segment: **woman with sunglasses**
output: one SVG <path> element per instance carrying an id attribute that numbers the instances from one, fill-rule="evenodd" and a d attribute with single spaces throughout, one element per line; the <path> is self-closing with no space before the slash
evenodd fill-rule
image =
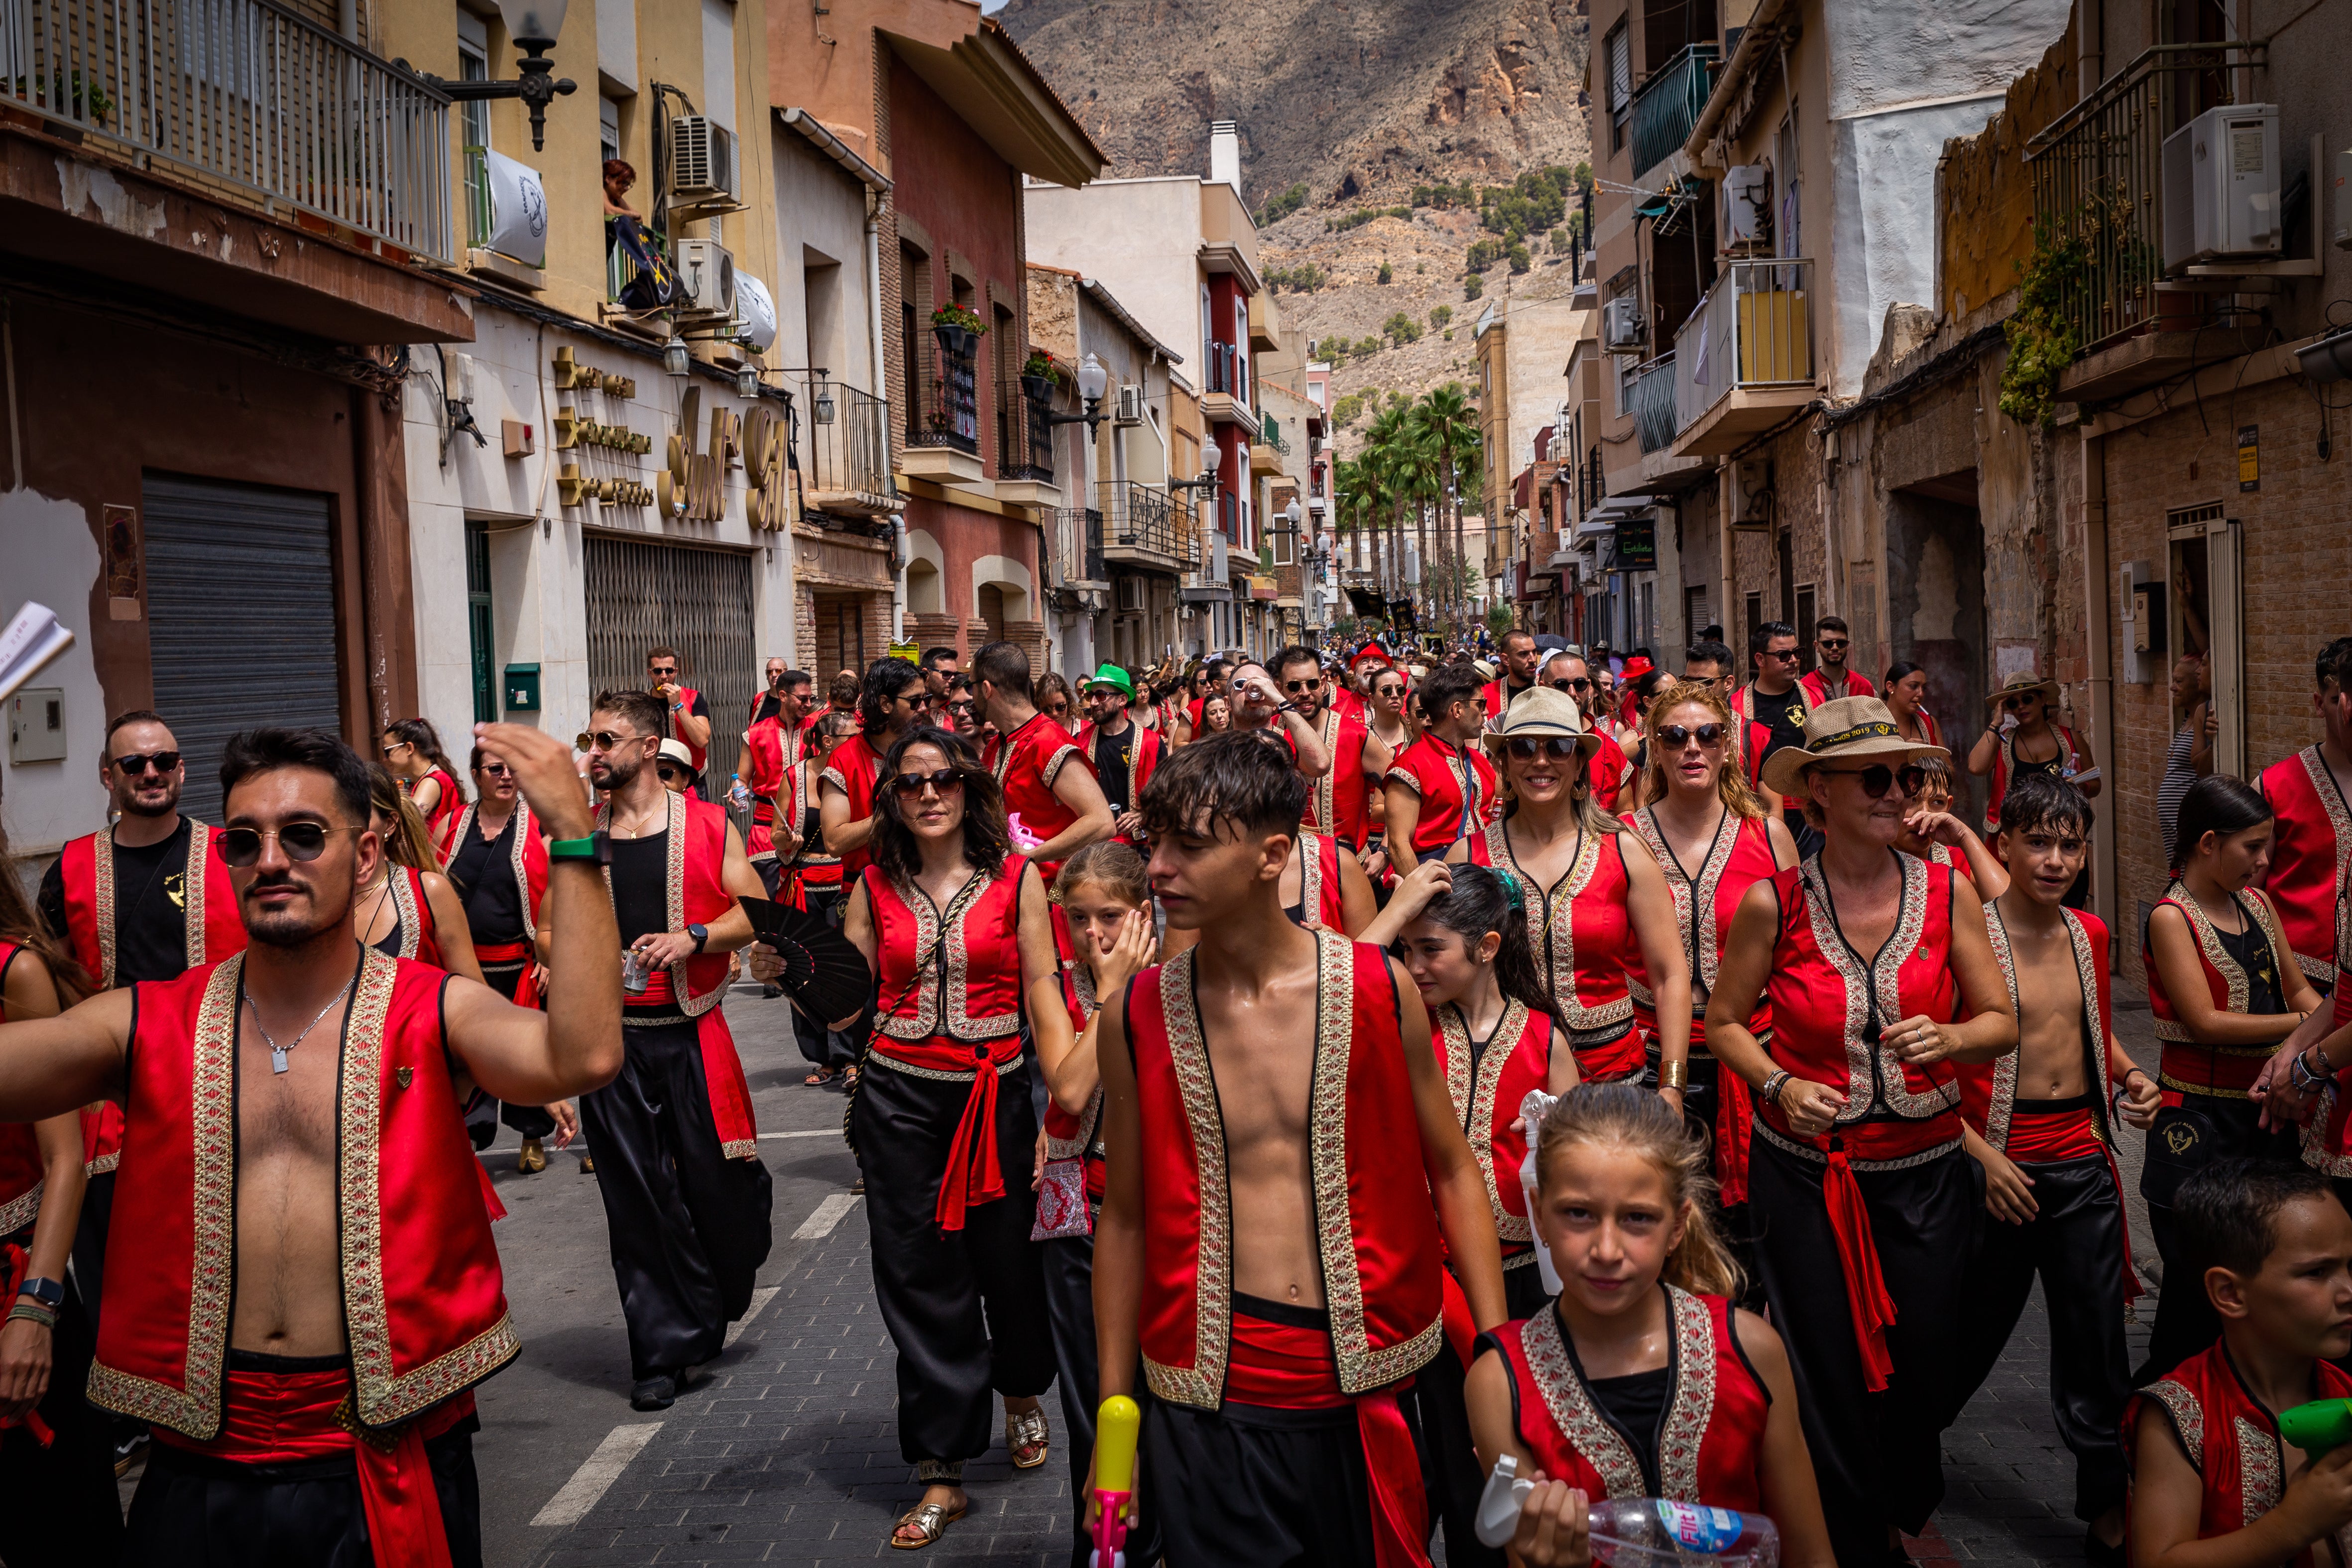
<path id="1" fill-rule="evenodd" d="M 1978 896 L 1963 879 L 1892 847 L 1934 749 L 1904 740 L 1878 699 L 1850 696 L 1812 708 L 1802 723 L 1803 743 L 1775 752 L 1764 765 L 1764 785 L 1801 807 L 1823 843 L 1816 856 L 1749 886 L 1723 947 L 1706 1016 L 1708 1049 L 1757 1096 L 1748 1183 L 1763 1289 L 1807 1396 L 1802 1415 L 1840 1563 L 1891 1561 L 1902 1533 L 1921 1533 L 1943 1493 L 1939 1434 L 1958 1413 L 1952 1346 L 1959 1342 L 1961 1287 L 1981 1208 L 1976 1169 L 1963 1145 L 1955 1063 L 1990 1061 L 2017 1048 L 2017 1023 Z M 1769 1003 L 1771 1037 L 1760 1039 L 1752 1026 Z"/>
<path id="2" fill-rule="evenodd" d="M 371 765 L 371 826 L 385 847 L 375 879 L 356 892 L 358 940 L 394 957 L 412 959 L 480 982 L 485 978 L 478 965 L 463 902 L 449 879 L 437 869 L 439 862 L 420 810 L 387 767 Z M 288 855 L 296 859 L 312 859 L 322 848 L 298 839 L 284 842 Z"/>
<path id="3" fill-rule="evenodd" d="M 1037 678 L 1034 688 L 1034 707 L 1065 731 L 1074 730 L 1072 692 L 1066 679 L 1056 671 L 1047 671 Z"/>
<path id="4" fill-rule="evenodd" d="M 1643 1072 L 1647 1046 L 1633 1019 L 1632 980 L 1646 976 L 1661 1016 L 1678 1018 L 1689 1012 L 1689 974 L 1671 891 L 1655 858 L 1596 797 L 1589 766 L 1593 752 L 1609 742 L 1586 728 L 1576 702 L 1559 691 L 1539 686 L 1514 699 L 1499 728 L 1483 736 L 1507 787 L 1503 816 L 1450 850 L 1444 858 L 1507 871 L 1520 881 L 1531 946 L 1584 1082 L 1631 1079 Z M 1678 1031 L 1659 1040 L 1659 1088 L 1679 1110 L 1687 1082 L 1687 1039 Z"/>
<path id="5" fill-rule="evenodd" d="M 1987 699 L 1996 716 L 1972 747 L 1966 763 L 1971 775 L 1990 777 L 1985 826 L 1986 834 L 1999 833 L 1999 810 L 2010 780 L 2022 771 L 2038 771 L 2073 784 L 2087 798 L 2097 796 L 2100 782 L 2089 748 L 2071 729 L 2054 722 L 2051 713 L 2059 693 L 2058 682 L 2020 672 Z M 2069 907 L 2079 907 L 2081 888 L 2088 877 L 2088 868 L 2066 899 Z"/>
<path id="6" fill-rule="evenodd" d="M 1884 689 L 1884 699 L 1901 735 L 1906 741 L 1941 748 L 1946 745 L 1938 720 L 1923 705 L 1929 678 L 1922 666 L 1909 661 L 1899 661 L 1888 668 Z"/>
<path id="7" fill-rule="evenodd" d="M 896 1347 L 900 1449 L 927 1489 L 894 1529 L 892 1546 L 909 1550 L 929 1545 L 970 1506 L 961 1481 L 964 1462 L 989 1450 L 990 1388 L 1003 1395 L 1006 1443 L 1016 1468 L 1046 1462 L 1048 1428 L 1036 1399 L 1055 1376 L 1030 1175 L 1037 1126 L 1021 1034 L 1024 1007 L 1043 1060 L 1059 1061 L 1072 1047 L 1050 907 L 1034 866 L 1013 851 L 999 786 L 959 737 L 926 725 L 895 742 L 881 766 L 869 865 L 849 895 L 844 930 L 878 977 L 876 1031 L 868 1043 L 847 1129 L 866 1187 L 876 1298 Z"/>
<path id="8" fill-rule="evenodd" d="M 427 720 L 416 718 L 396 721 L 385 728 L 379 746 L 383 765 L 398 778 L 425 821 L 429 839 L 437 854 L 446 853 L 454 838 L 455 823 L 466 801 L 456 778 L 456 767 L 444 752 L 436 729 Z"/>
<path id="9" fill-rule="evenodd" d="M 1706 1044 L 1705 1013 L 1735 914 L 1750 887 L 1798 864 L 1797 846 L 1784 824 L 1767 813 L 1730 759 L 1737 720 L 1726 698 L 1709 688 L 1676 681 L 1655 698 L 1644 721 L 1640 792 L 1646 803 L 1623 818 L 1652 852 L 1669 886 L 1690 982 L 1691 1003 L 1685 1105 L 1689 1119 L 1712 1131 L 1714 1166 L 1730 1238 L 1744 1254 L 1748 1226 L 1728 1212 L 1746 1205 L 1751 1102 L 1738 1075 L 1723 1073 Z M 1655 1042 L 1664 1038 L 1654 993 L 1644 973 L 1633 985 L 1634 1015 L 1643 1033 Z M 1761 1042 L 1771 1039 L 1771 1011 L 1760 1003 L 1750 1014 L 1749 1032 Z M 1653 1077 L 1663 1072 L 1663 1053 L 1655 1043 L 1648 1053 Z"/>

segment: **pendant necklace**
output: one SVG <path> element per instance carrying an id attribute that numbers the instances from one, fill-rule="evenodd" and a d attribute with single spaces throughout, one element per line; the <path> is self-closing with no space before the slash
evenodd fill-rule
<path id="1" fill-rule="evenodd" d="M 260 1021 L 257 1007 L 252 1005 L 240 977 L 239 984 L 240 1001 L 252 1009 L 257 1028 L 270 1050 L 273 1073 L 283 1076 L 289 1069 L 288 1053 L 299 1045 L 325 1016 L 327 1012 L 332 1010 L 351 990 L 352 983 L 349 981 L 289 1044 L 282 1047 L 277 1043 Z"/>

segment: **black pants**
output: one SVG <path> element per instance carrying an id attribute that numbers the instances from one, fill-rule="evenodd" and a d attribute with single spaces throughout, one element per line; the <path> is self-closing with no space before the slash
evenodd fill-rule
<path id="1" fill-rule="evenodd" d="M 2299 1144 L 2294 1129 L 2265 1131 L 2259 1127 L 2259 1109 L 2252 1101 L 2197 1094 L 2182 1105 L 2162 1107 L 2147 1135 L 2140 1190 L 2147 1207 L 2151 1237 L 2163 1266 L 2162 1286 L 2146 1361 L 2132 1375 L 2135 1385 L 2145 1386 L 2218 1340 L 2221 1327 L 2200 1280 L 2181 1257 L 2173 1214 L 2173 1198 L 2186 1179 L 2220 1159 L 2243 1156 L 2298 1164 Z"/>
<path id="2" fill-rule="evenodd" d="M 1278 1409 L 1228 1402 L 1213 1413 L 1143 1398 L 1141 1483 L 1146 1506 L 1154 1510 L 1169 1568 L 1367 1568 L 1375 1559 L 1370 1484 L 1355 1412 L 1350 1405 L 1326 1410 Z M 1399 1401 L 1407 1421 L 1417 1427 L 1412 1397 Z"/>
<path id="3" fill-rule="evenodd" d="M 0 1518 L 9 1521 L 0 1539 L 0 1557 L 12 1568 L 75 1568 L 113 1562 L 122 1538 L 122 1518 L 114 1473 L 110 1416 L 83 1397 L 94 1345 L 94 1330 L 77 1291 L 69 1286 L 51 1338 L 52 1364 L 47 1389 L 36 1409 L 54 1433 L 54 1443 L 45 1449 L 21 1424 L 0 1434 Z"/>
<path id="4" fill-rule="evenodd" d="M 877 1304 L 896 1349 L 901 1455 L 910 1463 L 965 1460 L 987 1453 L 995 1424 L 992 1392 L 1018 1399 L 1041 1394 L 1056 1372 L 1041 1245 L 1030 1240 L 1035 1198 L 1029 1186 L 1036 1130 L 1025 1063 L 999 1078 L 996 1109 L 997 1147 L 1007 1195 L 967 1209 L 961 1230 L 943 1232 L 934 1212 L 952 1140 L 970 1093 L 970 1084 L 916 1078 L 870 1061 L 861 1076 L 850 1121 L 868 1206 L 869 1249 Z"/>
<path id="5" fill-rule="evenodd" d="M 1987 1214 L 1964 1291 L 1960 1400 L 1970 1397 L 1996 1365 L 2039 1275 L 2049 1319 L 2052 1402 L 2057 1432 L 2076 1458 L 2075 1517 L 2088 1521 L 2124 1502 L 2126 1473 L 2118 1428 L 2130 1384 L 2124 1327 L 2125 1220 L 2121 1199 L 2105 1157 L 2095 1155 L 2068 1161 L 2021 1164 L 2034 1184 L 2035 1217 L 2021 1226 Z"/>
<path id="6" fill-rule="evenodd" d="M 1486 1479 L 1472 1437 L 1465 1394 L 1466 1370 L 1457 1360 L 1450 1341 L 1442 1345 L 1436 1356 L 1416 1374 L 1409 1401 L 1417 1415 L 1423 1439 L 1422 1460 L 1431 1525 L 1444 1531 L 1448 1568 L 1503 1568 L 1505 1553 L 1479 1543 L 1475 1532 L 1475 1510 Z"/>
<path id="7" fill-rule="evenodd" d="M 77 1283 L 93 1339 L 101 1315 L 104 1259 L 110 1218 L 111 1201 L 116 1177 L 112 1169 L 88 1178 L 70 1255 Z"/>
<path id="8" fill-rule="evenodd" d="M 1066 1426 L 1074 1529 L 1071 1568 L 1089 1568 L 1093 1541 L 1086 1521 L 1086 1506 L 1100 1395 L 1091 1284 L 1093 1239 L 1088 1237 L 1062 1238 L 1041 1243 L 1046 1305 L 1051 1323 L 1055 1374 Z M 1139 1568 L 1159 1557 L 1157 1533 L 1150 1516 L 1138 1508 L 1130 1518 L 1126 1551 L 1129 1563 Z"/>
<path id="9" fill-rule="evenodd" d="M 370 1542 L 357 1474 L 350 1458 L 336 1458 L 277 1465 L 246 1465 L 186 1454 L 158 1441 L 151 1447 L 145 1470 L 131 1503 L 121 1562 L 141 1568 L 381 1568 Z M 425 1445 L 455 1568 L 481 1568 L 478 1486 L 470 1446 L 477 1421 L 471 1418 Z M 94 1565 L 110 1560 L 94 1550 L 77 1561 Z"/>
<path id="10" fill-rule="evenodd" d="M 555 1121 L 543 1106 L 500 1102 L 497 1120 L 528 1140 L 543 1139 L 553 1134 Z M 484 981 L 509 1001 L 514 1002 L 526 963 L 519 959 L 510 964 L 484 965 Z M 495 1139 L 494 1130 L 486 1139 L 478 1130 L 473 1134 L 477 1150 L 487 1148 Z M 469 1117 L 469 1125 L 480 1126 Z"/>
<path id="11" fill-rule="evenodd" d="M 722 1349 L 725 1328 L 748 1309 L 757 1272 L 771 1247 L 771 1179 L 763 1163 L 723 1157 L 711 1112 L 695 1024 L 686 1021 L 653 1026 L 625 1026 L 624 1066 L 614 1081 L 581 1098 L 579 1112 L 597 1157 L 596 1174 L 607 1218 L 614 1274 L 627 1326 L 634 1378 L 644 1380 L 708 1362 Z"/>
<path id="12" fill-rule="evenodd" d="M 1958 1148 L 1916 1166 L 1857 1173 L 1882 1274 L 1898 1320 L 1885 1333 L 1893 1370 L 1885 1391 L 1869 1392 L 1845 1290 L 1844 1272 L 1823 1199 L 1826 1167 L 1786 1152 L 1759 1135 L 1751 1146 L 1750 1187 L 1759 1261 L 1774 1323 L 1788 1347 L 1805 1432 L 1834 1552 L 1841 1568 L 1884 1568 L 1889 1526 L 1919 1534 L 1944 1494 L 1939 1436 L 1960 1408 L 1952 1351 L 1960 1339 L 1962 1287 L 1981 1210 L 1980 1169 Z"/>

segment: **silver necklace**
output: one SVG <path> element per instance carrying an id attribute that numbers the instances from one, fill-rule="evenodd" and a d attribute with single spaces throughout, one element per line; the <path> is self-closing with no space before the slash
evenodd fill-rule
<path id="1" fill-rule="evenodd" d="M 288 1053 L 301 1044 L 330 1011 L 341 1002 L 352 986 L 350 980 L 289 1045 L 281 1046 L 276 1042 L 259 1018 L 257 1006 L 252 1005 L 240 974 L 239 984 L 240 1002 L 251 1008 L 257 1028 L 270 1049 L 273 1072 L 281 1076 L 289 1070 Z"/>

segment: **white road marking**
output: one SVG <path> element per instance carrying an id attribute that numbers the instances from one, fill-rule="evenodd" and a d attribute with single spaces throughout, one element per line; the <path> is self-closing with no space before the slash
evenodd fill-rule
<path id="1" fill-rule="evenodd" d="M 778 1292 L 779 1287 L 755 1289 L 744 1315 L 728 1327 L 722 1347 L 731 1346 L 750 1324 Z"/>
<path id="2" fill-rule="evenodd" d="M 860 1199 L 855 1194 L 836 1193 L 826 1196 L 793 1234 L 792 1239 L 799 1240 L 820 1239 L 829 1236 Z"/>
<path id="3" fill-rule="evenodd" d="M 583 1519 L 665 1424 L 660 1421 L 615 1426 L 530 1522 L 535 1527 L 569 1527 Z"/>
<path id="4" fill-rule="evenodd" d="M 757 1135 L 761 1141 L 772 1140 L 824 1137 L 840 1137 L 843 1131 L 837 1127 L 824 1129 L 769 1132 Z"/>

